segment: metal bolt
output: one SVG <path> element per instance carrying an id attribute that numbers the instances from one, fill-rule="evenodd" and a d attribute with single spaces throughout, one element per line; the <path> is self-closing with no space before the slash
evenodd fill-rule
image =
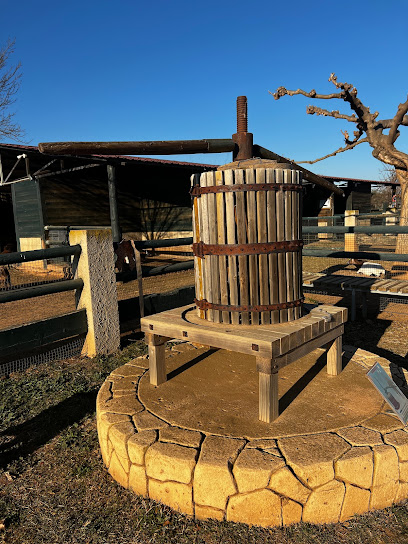
<path id="1" fill-rule="evenodd" d="M 237 133 L 248 132 L 248 126 L 247 105 L 247 96 L 238 96 L 237 99 Z"/>

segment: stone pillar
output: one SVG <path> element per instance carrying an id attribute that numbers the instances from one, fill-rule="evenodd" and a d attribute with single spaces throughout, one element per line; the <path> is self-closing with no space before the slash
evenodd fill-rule
<path id="1" fill-rule="evenodd" d="M 107 354 L 116 351 L 120 345 L 120 334 L 116 282 L 114 270 L 114 255 L 111 229 L 87 229 L 85 230 L 71 230 L 69 235 L 70 245 L 81 244 L 81 253 L 76 270 L 75 277 L 83 279 L 84 285 L 77 304 L 78 309 L 86 308 L 87 313 L 88 331 L 83 348 L 82 354 L 92 357 L 98 354 Z"/>
<path id="2" fill-rule="evenodd" d="M 344 251 L 355 252 L 359 251 L 359 247 L 357 239 L 357 234 L 353 233 L 347 234 L 346 232 L 345 237 L 345 244 Z M 360 211 L 356 210 L 345 210 L 345 218 L 344 222 L 345 226 L 356 226 L 357 222 L 357 217 Z"/>

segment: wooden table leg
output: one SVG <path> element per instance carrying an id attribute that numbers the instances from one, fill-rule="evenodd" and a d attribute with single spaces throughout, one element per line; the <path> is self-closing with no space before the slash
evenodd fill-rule
<path id="1" fill-rule="evenodd" d="M 153 334 L 146 334 L 146 341 L 148 345 L 149 360 L 150 382 L 153 385 L 157 386 L 167 381 L 165 358 L 165 344 L 168 338 Z"/>
<path id="2" fill-rule="evenodd" d="M 278 372 L 271 374 L 267 374 L 259 371 L 259 420 L 270 423 L 276 419 L 279 415 L 278 400 Z"/>
<path id="3" fill-rule="evenodd" d="M 329 348 L 327 352 L 327 371 L 328 375 L 335 376 L 339 374 L 342 370 L 342 334 L 332 341 Z"/>

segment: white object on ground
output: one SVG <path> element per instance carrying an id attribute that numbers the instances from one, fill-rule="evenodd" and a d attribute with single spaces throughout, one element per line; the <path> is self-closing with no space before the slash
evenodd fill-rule
<path id="1" fill-rule="evenodd" d="M 370 276 L 375 276 L 379 277 L 383 275 L 385 276 L 386 275 L 386 271 L 382 266 L 377 263 L 366 262 L 359 268 L 358 273 L 361 273 Z"/>

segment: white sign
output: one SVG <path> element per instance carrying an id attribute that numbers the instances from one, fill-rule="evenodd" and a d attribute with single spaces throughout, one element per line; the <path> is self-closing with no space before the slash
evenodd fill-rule
<path id="1" fill-rule="evenodd" d="M 368 371 L 367 376 L 372 383 L 390 406 L 399 419 L 406 425 L 408 420 L 408 400 L 399 388 L 387 374 L 378 362 Z"/>

